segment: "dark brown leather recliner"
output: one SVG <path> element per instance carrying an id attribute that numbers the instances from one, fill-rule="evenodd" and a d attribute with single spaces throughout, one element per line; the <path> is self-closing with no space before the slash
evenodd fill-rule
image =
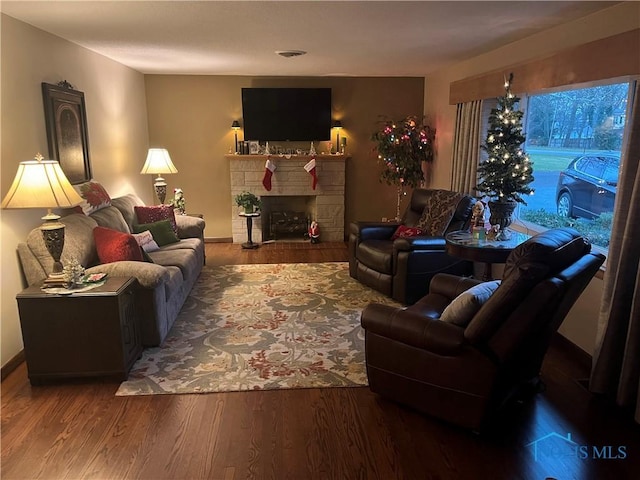
<path id="1" fill-rule="evenodd" d="M 471 262 L 452 257 L 446 253 L 444 236 L 421 236 L 391 240 L 394 233 L 400 224 L 411 227 L 415 227 L 430 199 L 439 190 L 415 189 L 412 193 L 410 201 L 400 223 L 390 222 L 355 222 L 350 225 L 349 246 L 349 275 L 364 284 L 404 304 L 412 304 L 427 293 L 432 276 L 440 272 L 461 275 L 471 275 L 473 266 Z M 475 198 L 463 195 L 444 233 L 469 228 Z"/>
<path id="2" fill-rule="evenodd" d="M 371 390 L 420 411 L 473 430 L 480 430 L 497 410 L 521 387 L 537 380 L 542 362 L 550 341 L 571 307 L 603 263 L 604 255 L 591 252 L 589 242 L 574 229 L 562 228 L 550 230 L 533 237 L 516 248 L 508 258 L 500 285 L 464 327 L 439 319 L 443 311 L 460 293 L 479 282 L 472 279 L 440 274 L 434 277 L 428 294 L 413 306 L 403 309 L 377 304 L 369 304 L 362 313 L 361 323 L 365 331 L 367 373 Z"/>

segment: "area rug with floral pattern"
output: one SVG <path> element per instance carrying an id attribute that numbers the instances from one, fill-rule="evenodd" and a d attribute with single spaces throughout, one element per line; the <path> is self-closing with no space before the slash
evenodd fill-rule
<path id="1" fill-rule="evenodd" d="M 316 264 L 264 264 L 205 267 L 164 343 L 160 347 L 146 349 L 116 393 L 120 396 L 135 395 L 199 393 L 268 389 L 361 386 L 367 384 L 364 356 L 364 333 L 359 324 L 361 311 L 370 301 L 395 305 L 392 300 L 349 277 L 348 263 L 320 263 Z"/>

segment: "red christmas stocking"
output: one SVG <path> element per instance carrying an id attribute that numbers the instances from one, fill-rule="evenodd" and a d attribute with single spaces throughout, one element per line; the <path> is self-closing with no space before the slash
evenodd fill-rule
<path id="1" fill-rule="evenodd" d="M 265 165 L 265 171 L 262 183 L 267 191 L 271 191 L 272 187 L 272 179 L 273 173 L 276 169 L 276 165 L 269 159 L 267 159 Z"/>
<path id="2" fill-rule="evenodd" d="M 312 177 L 312 189 L 314 190 L 316 189 L 317 181 L 316 166 L 316 162 L 315 158 L 312 158 L 304 167 L 304 168 Z"/>

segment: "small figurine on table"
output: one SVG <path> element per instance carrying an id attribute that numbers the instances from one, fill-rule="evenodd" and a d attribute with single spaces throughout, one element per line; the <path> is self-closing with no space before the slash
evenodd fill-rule
<path id="1" fill-rule="evenodd" d="M 494 241 L 496 240 L 500 232 L 500 226 L 498 225 L 492 225 L 490 229 L 488 231 L 486 235 L 487 240 Z"/>
<path id="2" fill-rule="evenodd" d="M 319 237 L 320 235 L 318 223 L 316 221 L 312 221 L 312 222 L 308 230 L 308 235 L 312 244 L 314 244 L 319 242 Z"/>
<path id="3" fill-rule="evenodd" d="M 471 230 L 474 239 L 481 240 L 485 239 L 484 215 L 485 207 L 483 201 L 477 201 L 473 207 L 472 211 Z"/>
<path id="4" fill-rule="evenodd" d="M 478 200 L 473 207 L 472 212 L 472 227 L 484 227 L 484 215 L 485 207 L 482 201 Z"/>
<path id="5" fill-rule="evenodd" d="M 186 215 L 186 201 L 182 189 L 178 188 L 174 188 L 174 199 L 170 201 L 170 205 L 177 209 L 180 215 Z"/>

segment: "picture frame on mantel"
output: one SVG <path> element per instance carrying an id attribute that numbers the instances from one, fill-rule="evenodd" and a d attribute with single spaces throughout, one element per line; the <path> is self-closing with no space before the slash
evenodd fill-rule
<path id="1" fill-rule="evenodd" d="M 260 149 L 260 145 L 258 141 L 249 141 L 249 154 L 253 155 L 255 154 L 259 154 Z"/>
<path id="2" fill-rule="evenodd" d="M 71 84 L 66 81 L 62 81 L 55 85 L 42 82 L 42 88 L 49 154 L 51 159 L 57 160 L 71 184 L 81 184 L 92 178 L 89 150 L 85 100 L 83 92 L 75 90 Z"/>

